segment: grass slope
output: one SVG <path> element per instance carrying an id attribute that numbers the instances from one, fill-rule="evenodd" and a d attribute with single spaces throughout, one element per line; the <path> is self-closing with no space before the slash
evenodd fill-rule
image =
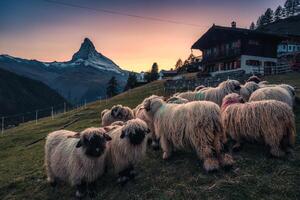
<path id="1" fill-rule="evenodd" d="M 139 167 L 139 174 L 136 180 L 122 188 L 116 184 L 114 177 L 108 174 L 103 177 L 102 181 L 98 181 L 98 195 L 96 199 L 213 199 L 300 199 L 300 141 L 298 136 L 294 157 L 287 159 L 275 159 L 269 158 L 264 147 L 253 145 L 246 145 L 241 152 L 233 155 L 237 162 L 233 170 L 226 172 L 222 171 L 214 174 L 208 174 L 203 171 L 202 164 L 193 153 L 178 152 L 168 161 L 162 160 L 160 151 L 154 152 L 149 149 L 147 153 L 147 157 Z M 155 82 L 115 97 L 108 101 L 95 102 L 84 109 L 74 111 L 58 116 L 53 120 L 46 118 L 40 121 L 38 125 L 31 122 L 7 131 L 0 139 L 0 199 L 70 199 L 74 191 L 64 184 L 53 190 L 47 183 L 43 166 L 44 140 L 27 148 L 25 145 L 79 117 L 80 121 L 71 125 L 68 129 L 78 131 L 91 126 L 99 126 L 100 122 L 99 115 L 104 108 L 108 108 L 115 104 L 122 104 L 133 107 L 146 97 L 152 94 L 163 94 L 162 82 Z M 300 87 L 299 74 L 290 74 L 273 78 L 267 77 L 268 81 L 275 82 L 279 81 L 292 84 Z M 300 131 L 300 105 L 295 110 L 297 118 L 297 127 Z"/>

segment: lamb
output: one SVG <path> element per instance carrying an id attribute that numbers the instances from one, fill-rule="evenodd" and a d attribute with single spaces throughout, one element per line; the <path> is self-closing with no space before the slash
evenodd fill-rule
<path id="1" fill-rule="evenodd" d="M 147 144 L 146 139 L 147 135 L 150 131 L 147 125 L 143 120 L 139 119 L 133 119 L 128 121 L 122 126 L 115 125 L 117 126 L 109 132 L 109 136 L 112 138 L 111 144 L 108 151 L 107 158 L 107 162 L 108 168 L 114 170 L 112 171 L 120 176 L 118 180 L 121 184 L 125 184 L 128 180 L 134 178 L 134 166 L 145 157 Z"/>
<path id="2" fill-rule="evenodd" d="M 294 115 L 292 109 L 287 104 L 274 100 L 264 100 L 262 101 L 243 103 L 242 97 L 237 94 L 229 94 L 223 99 L 222 110 L 222 121 L 225 132 L 228 135 L 236 142 L 233 148 L 238 149 L 241 145 L 241 140 L 243 139 L 247 141 L 258 141 L 262 140 L 266 145 L 270 147 L 270 152 L 272 156 L 279 157 L 284 156 L 284 152 L 290 152 L 295 142 L 295 133 L 296 135 Z"/>
<path id="3" fill-rule="evenodd" d="M 178 95 L 177 96 L 188 100 L 191 101 L 203 101 L 201 100 L 211 101 L 219 105 L 219 107 L 222 103 L 222 99 L 228 94 L 233 93 L 240 93 L 240 91 L 241 87 L 239 82 L 235 80 L 228 80 L 219 84 L 219 86 L 215 88 L 207 88 L 203 89 L 198 92 L 185 92 Z"/>
<path id="4" fill-rule="evenodd" d="M 104 173 L 105 163 L 105 159 L 107 151 L 107 141 L 111 141 L 111 138 L 103 128 L 89 128 L 79 133 L 71 131 L 63 130 L 56 131 L 49 134 L 46 139 L 45 150 L 45 164 L 48 182 L 54 187 L 59 179 L 72 185 L 77 187 L 76 196 L 79 198 L 85 196 L 87 187 L 91 191 L 90 195 L 94 195 L 94 183 L 98 177 L 99 177 Z"/>
<path id="5" fill-rule="evenodd" d="M 150 130 L 150 138 L 152 142 L 151 145 L 154 150 L 158 150 L 159 148 L 159 141 L 156 139 L 154 131 L 154 125 L 152 119 L 149 118 L 146 114 L 146 112 L 143 106 L 143 102 L 148 100 L 153 99 L 159 98 L 160 99 L 164 99 L 164 97 L 155 95 L 152 95 L 152 96 L 145 98 L 145 100 L 139 105 L 134 109 L 135 117 L 140 119 L 144 121 L 145 121 L 148 126 Z"/>
<path id="6" fill-rule="evenodd" d="M 180 97 L 172 96 L 174 97 L 170 97 L 166 102 L 168 103 L 177 104 L 182 104 L 190 102 L 186 99 Z"/>
<path id="7" fill-rule="evenodd" d="M 280 101 L 285 103 L 291 107 L 293 107 L 294 102 L 293 99 L 293 98 L 287 90 L 282 87 L 278 86 L 274 86 L 276 87 L 267 87 L 261 88 L 257 90 L 253 93 L 252 94 L 249 99 L 250 102 L 256 101 L 269 100 L 275 100 Z"/>
<path id="8" fill-rule="evenodd" d="M 240 93 L 244 100 L 247 101 L 248 101 L 250 97 L 253 92 L 260 88 L 260 87 L 257 83 L 253 82 L 248 82 L 242 86 L 241 87 Z"/>
<path id="9" fill-rule="evenodd" d="M 213 171 L 219 169 L 219 164 L 225 167 L 233 164 L 232 156 L 222 153 L 222 143 L 226 143 L 226 138 L 223 133 L 220 115 L 220 109 L 218 105 L 212 102 L 204 101 L 196 101 L 183 104 L 168 104 L 160 99 L 150 99 L 145 101 L 144 102 L 144 107 L 147 111 L 147 115 L 153 120 L 154 124 L 156 137 L 160 140 L 160 144 L 163 151 L 163 159 L 168 159 L 171 155 L 173 150 L 179 149 L 186 150 L 194 149 L 195 150 L 199 158 L 204 161 L 204 169 L 207 171 Z"/>
<path id="10" fill-rule="evenodd" d="M 101 115 L 102 117 L 102 126 L 107 126 L 116 121 L 123 121 L 125 122 L 129 120 L 134 118 L 134 115 L 132 110 L 128 107 L 120 105 L 116 105 L 112 107 L 111 110 L 107 110 L 102 111 Z"/>

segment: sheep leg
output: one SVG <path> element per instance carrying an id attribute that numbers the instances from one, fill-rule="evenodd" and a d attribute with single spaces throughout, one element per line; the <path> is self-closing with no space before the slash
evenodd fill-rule
<path id="1" fill-rule="evenodd" d="M 120 172 L 119 173 L 118 184 L 119 182 L 122 186 L 126 184 L 129 180 L 134 178 L 134 174 L 132 173 L 133 169 L 133 167 L 131 164 L 129 167 L 125 169 Z"/>
<path id="2" fill-rule="evenodd" d="M 163 149 L 163 159 L 165 160 L 169 158 L 171 156 L 172 152 L 172 147 L 170 143 L 168 141 L 163 135 L 160 140 L 162 151 Z"/>
<path id="3" fill-rule="evenodd" d="M 236 140 L 235 144 L 232 146 L 232 150 L 235 151 L 239 151 L 241 148 L 241 144 L 239 140 Z"/>
<path id="4" fill-rule="evenodd" d="M 217 158 L 213 155 L 213 151 L 209 145 L 210 144 L 206 144 L 205 147 L 200 148 L 202 147 L 200 146 L 196 147 L 196 150 L 198 155 L 200 159 L 203 158 L 203 163 L 204 169 L 208 172 L 215 171 L 219 169 L 219 162 Z"/>
<path id="5" fill-rule="evenodd" d="M 278 144 L 277 146 L 271 146 L 270 149 L 271 147 L 270 151 L 271 155 L 275 157 L 282 157 L 286 154 L 279 148 Z"/>
<path id="6" fill-rule="evenodd" d="M 83 198 L 86 194 L 87 189 L 87 185 L 86 182 L 82 181 L 84 182 L 80 182 L 82 183 L 76 185 L 76 195 L 75 193 L 76 198 L 81 199 L 79 198 Z"/>
<path id="7" fill-rule="evenodd" d="M 96 195 L 96 181 L 90 183 L 86 186 L 88 186 L 89 196 L 89 197 L 94 198 Z"/>

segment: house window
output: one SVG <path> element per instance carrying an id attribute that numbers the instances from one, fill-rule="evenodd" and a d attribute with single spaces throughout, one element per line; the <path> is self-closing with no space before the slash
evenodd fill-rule
<path id="1" fill-rule="evenodd" d="M 264 66 L 268 67 L 275 66 L 276 66 L 276 63 L 275 62 L 267 61 L 265 63 L 264 61 Z"/>
<path id="2" fill-rule="evenodd" d="M 290 51 L 292 51 L 292 46 L 290 44 L 288 47 L 289 52 Z"/>
<path id="3" fill-rule="evenodd" d="M 246 60 L 246 65 L 251 66 L 261 66 L 261 62 L 257 60 Z"/>

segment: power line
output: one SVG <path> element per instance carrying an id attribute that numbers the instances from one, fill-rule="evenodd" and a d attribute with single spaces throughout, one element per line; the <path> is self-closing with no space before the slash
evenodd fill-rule
<path id="1" fill-rule="evenodd" d="M 144 16 L 127 13 L 123 12 L 105 9 L 99 8 L 94 8 L 66 2 L 60 2 L 53 0 L 43 0 L 46 2 L 59 5 L 76 8 L 91 10 L 93 11 L 105 13 L 116 15 L 129 17 L 133 18 L 137 18 L 143 20 L 154 21 L 166 23 L 182 25 L 188 26 L 199 27 L 208 27 L 208 26 L 190 23 L 183 22 L 181 21 L 177 21 L 169 19 L 158 18 L 149 16 Z"/>

